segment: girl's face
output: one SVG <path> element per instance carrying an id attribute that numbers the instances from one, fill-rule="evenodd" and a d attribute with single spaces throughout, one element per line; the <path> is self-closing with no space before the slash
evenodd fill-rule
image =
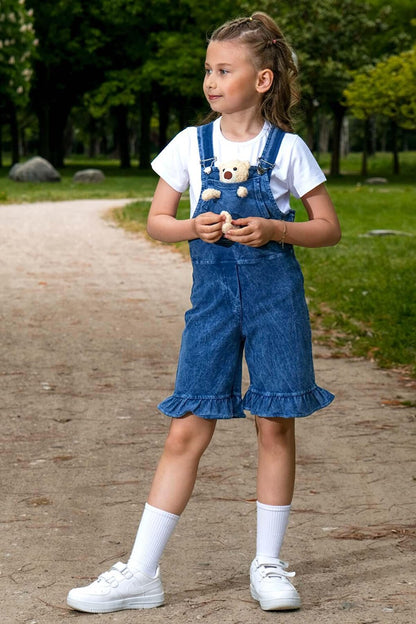
<path id="1" fill-rule="evenodd" d="M 213 41 L 208 45 L 205 66 L 205 76 L 203 86 L 204 93 L 212 109 L 221 114 L 229 114 L 246 111 L 250 109 L 258 109 L 262 96 L 259 90 L 260 72 L 256 71 L 249 55 L 249 50 L 247 46 L 234 40 L 228 41 Z"/>

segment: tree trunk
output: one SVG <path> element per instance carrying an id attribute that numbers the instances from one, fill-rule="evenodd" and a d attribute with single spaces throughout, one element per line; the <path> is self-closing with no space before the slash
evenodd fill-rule
<path id="1" fill-rule="evenodd" d="M 163 96 L 159 96 L 157 101 L 159 117 L 159 124 L 158 147 L 160 152 L 166 145 L 168 141 L 167 136 L 168 127 L 169 121 L 169 102 L 168 98 L 164 98 Z"/>
<path id="2" fill-rule="evenodd" d="M 20 136 L 21 154 L 24 158 L 28 156 L 28 147 L 25 128 L 21 128 L 20 131 Z"/>
<path id="3" fill-rule="evenodd" d="M 39 151 L 40 155 L 50 162 L 54 167 L 59 168 L 64 166 L 64 144 L 65 130 L 70 110 L 67 103 L 58 102 L 52 107 L 47 103 L 38 110 L 39 129 L 40 139 Z"/>
<path id="4" fill-rule="evenodd" d="M 370 156 L 371 155 L 375 155 L 377 151 L 377 126 L 375 116 L 372 116 L 369 121 L 370 127 L 370 142 L 368 147 Z"/>
<path id="5" fill-rule="evenodd" d="M 150 93 L 142 93 L 140 97 L 140 128 L 139 151 L 139 170 L 146 170 L 150 168 L 150 129 L 152 109 L 152 99 Z"/>
<path id="6" fill-rule="evenodd" d="M 95 158 L 97 154 L 97 141 L 94 135 L 90 133 L 89 135 L 88 148 L 88 157 L 91 158 Z"/>
<path id="7" fill-rule="evenodd" d="M 49 160 L 50 155 L 49 152 L 49 134 L 50 130 L 49 119 L 49 105 L 45 102 L 44 106 L 41 106 L 37 113 L 39 128 L 39 144 L 38 149 L 39 155 Z"/>
<path id="8" fill-rule="evenodd" d="M 370 119 L 365 119 L 364 124 L 363 150 L 362 155 L 361 176 L 366 177 L 368 174 L 368 154 L 370 135 Z"/>
<path id="9" fill-rule="evenodd" d="M 11 138 L 12 160 L 12 165 L 19 162 L 20 158 L 19 147 L 19 136 L 17 116 L 16 109 L 13 103 L 10 103 L 9 110 L 9 118 Z"/>
<path id="10" fill-rule="evenodd" d="M 55 78 L 49 67 L 39 63 L 34 66 L 36 78 L 32 92 L 32 106 L 38 118 L 39 128 L 39 155 L 45 158 L 55 167 L 62 167 L 64 164 L 64 135 L 67 122 L 71 109 L 75 100 L 76 95 L 73 89 L 66 89 L 56 90 Z"/>
<path id="11" fill-rule="evenodd" d="M 118 106 L 115 112 L 116 116 L 117 134 L 117 142 L 119 151 L 120 163 L 120 168 L 130 168 L 131 166 L 129 143 L 128 118 L 128 109 L 124 106 Z"/>
<path id="12" fill-rule="evenodd" d="M 393 173 L 397 176 L 400 172 L 399 154 L 398 149 L 398 127 L 395 121 L 392 119 L 392 141 L 393 163 Z"/>
<path id="13" fill-rule="evenodd" d="M 333 130 L 332 151 L 331 158 L 330 175 L 335 176 L 340 176 L 340 163 L 341 141 L 341 135 L 343 123 L 343 119 L 345 114 L 345 107 L 337 103 L 331 107 L 333 112 L 334 117 L 333 124 Z"/>
<path id="14" fill-rule="evenodd" d="M 87 127 L 88 135 L 88 154 L 89 158 L 96 158 L 98 150 L 97 148 L 98 144 L 97 136 L 96 121 L 90 114 L 88 121 Z"/>
<path id="15" fill-rule="evenodd" d="M 316 111 L 316 109 L 313 105 L 308 103 L 305 107 L 305 114 L 306 136 L 306 142 L 311 151 L 315 151 L 319 140 L 317 137 L 318 131 L 319 133 L 319 128 L 315 128 L 314 120 Z"/>

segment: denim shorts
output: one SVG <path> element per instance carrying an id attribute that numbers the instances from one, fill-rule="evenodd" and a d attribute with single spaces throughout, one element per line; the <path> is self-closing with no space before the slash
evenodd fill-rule
<path id="1" fill-rule="evenodd" d="M 194 282 L 191 297 L 192 307 L 185 315 L 186 324 L 182 339 L 174 394 L 159 405 L 159 409 L 168 416 L 179 417 L 191 412 L 204 418 L 219 419 L 245 417 L 243 409 L 262 417 L 297 417 L 306 416 L 328 405 L 335 397 L 315 384 L 311 347 L 311 337 L 308 312 L 303 292 L 303 277 L 293 253 L 289 250 L 274 258 L 255 263 L 194 264 Z M 241 394 L 243 352 L 244 352 L 251 381 L 243 400 Z"/>

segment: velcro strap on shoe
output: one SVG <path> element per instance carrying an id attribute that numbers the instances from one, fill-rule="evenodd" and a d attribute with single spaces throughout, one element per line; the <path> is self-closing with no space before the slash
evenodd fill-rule
<path id="1" fill-rule="evenodd" d="M 127 565 L 122 562 L 118 562 L 112 566 L 111 570 L 114 570 L 119 573 L 123 575 L 125 578 L 130 579 L 134 576 L 132 572 L 129 569 Z"/>
<path id="2" fill-rule="evenodd" d="M 281 560 L 270 560 L 259 558 L 257 560 L 257 568 L 263 568 L 266 576 L 294 577 L 297 574 L 294 572 L 288 572 L 287 569 L 289 564 Z"/>

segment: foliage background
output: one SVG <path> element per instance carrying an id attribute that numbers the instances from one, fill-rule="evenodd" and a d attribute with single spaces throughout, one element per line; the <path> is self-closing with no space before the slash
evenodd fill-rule
<path id="1" fill-rule="evenodd" d="M 400 65 L 415 41 L 416 19 L 414 3 L 408 0 L 381 1 L 335 0 L 259 1 L 227 0 L 214 4 L 205 0 L 180 0 L 174 3 L 164 0 L 89 0 L 0 0 L 0 126 L 3 130 L 3 151 L 10 152 L 12 163 L 37 152 L 61 168 L 72 153 L 115 155 L 124 169 L 137 157 L 140 169 L 148 170 L 151 158 L 179 129 L 202 118 L 208 112 L 201 90 L 203 62 L 207 37 L 216 26 L 228 19 L 257 10 L 268 11 L 283 28 L 299 59 L 303 99 L 298 114 L 298 130 L 314 151 L 331 152 L 330 174 L 340 174 L 340 159 L 352 143 L 357 149 L 368 148 L 368 133 L 362 121 L 349 124 L 350 139 L 345 139 L 345 120 L 349 105 L 353 114 L 357 114 L 357 106 L 345 98 L 345 90 L 354 78 L 395 56 Z M 416 144 L 412 123 L 390 115 L 381 105 L 364 119 L 372 124 L 371 152 L 386 146 L 396 151 Z M 406 107 L 412 117 L 416 80 L 406 80 L 406 89 L 396 86 L 389 72 L 382 72 L 382 84 L 402 98 L 401 108 Z M 373 102 L 378 100 L 378 91 L 367 89 Z"/>

